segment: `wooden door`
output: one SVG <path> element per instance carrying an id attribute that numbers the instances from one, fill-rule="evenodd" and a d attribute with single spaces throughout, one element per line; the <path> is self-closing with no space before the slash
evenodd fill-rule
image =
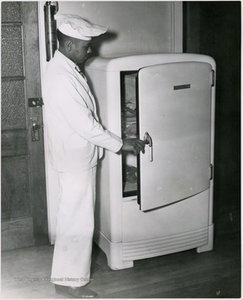
<path id="1" fill-rule="evenodd" d="M 1 62 L 2 80 L 1 84 L 2 116 L 1 122 L 2 130 L 2 164 L 1 168 L 2 188 L 1 192 L 2 202 L 2 250 L 6 250 L 47 243 L 47 223 L 45 177 L 42 119 L 42 109 L 38 102 L 41 97 L 38 32 L 38 22 L 37 15 L 38 9 L 37 2 L 1 2 L 2 20 L 2 50 Z M 32 125 L 39 126 L 38 130 L 32 132 Z M 35 99 L 36 105 L 33 101 L 29 104 L 31 98 Z"/>

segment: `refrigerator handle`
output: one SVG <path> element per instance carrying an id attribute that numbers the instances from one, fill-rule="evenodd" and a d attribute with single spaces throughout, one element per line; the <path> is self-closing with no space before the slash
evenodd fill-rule
<path id="1" fill-rule="evenodd" d="M 150 156 L 150 162 L 154 161 L 153 160 L 153 143 L 152 138 L 149 134 L 148 132 L 145 132 L 144 136 L 144 140 L 145 144 L 148 144 L 149 145 L 150 153 L 149 158 Z"/>

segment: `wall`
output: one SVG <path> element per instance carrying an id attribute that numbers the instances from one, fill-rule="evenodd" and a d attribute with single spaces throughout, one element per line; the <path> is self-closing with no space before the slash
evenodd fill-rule
<path id="1" fill-rule="evenodd" d="M 182 2 L 159 1 L 155 2 L 150 1 L 138 2 L 120 2 L 116 1 L 102 2 L 87 1 L 87 2 L 78 1 L 74 2 L 69 1 L 65 2 L 59 2 L 59 13 L 72 14 L 78 14 L 91 22 L 108 27 L 108 33 L 100 37 L 94 39 L 92 47 L 94 54 L 104 56 L 124 54 L 177 52 L 182 52 Z M 54 234 L 55 230 L 55 221 L 54 217 L 57 206 L 57 177 L 50 165 L 46 150 L 46 156 L 47 198 L 49 208 L 48 212 L 49 228 L 49 235 L 52 243 L 55 238 Z M 39 22 L 41 61 L 42 74 L 46 64 L 44 32 L 44 22 L 43 9 L 45 2 L 39 2 Z"/>
<path id="2" fill-rule="evenodd" d="M 78 14 L 89 21 L 97 24 L 106 26 L 109 32 L 102 37 L 102 45 L 100 49 L 100 54 L 103 55 L 133 53 L 149 53 L 181 51 L 181 40 L 179 40 L 175 46 L 175 34 L 178 40 L 181 35 L 182 26 L 178 26 L 182 20 L 181 15 L 181 3 L 179 2 L 136 2 L 120 2 L 116 1 L 100 2 L 89 1 L 87 2 L 77 1 L 79 2 L 59 2 L 59 13 L 72 14 Z"/>

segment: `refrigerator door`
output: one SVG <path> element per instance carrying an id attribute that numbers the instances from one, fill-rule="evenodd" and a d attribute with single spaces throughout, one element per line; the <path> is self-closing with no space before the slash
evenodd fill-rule
<path id="1" fill-rule="evenodd" d="M 157 65 L 144 68 L 139 71 L 138 87 L 139 97 L 139 134 L 141 139 L 145 139 L 149 143 L 146 147 L 145 154 L 140 153 L 140 161 L 139 174 L 140 180 L 138 197 L 141 210 L 145 211 L 173 203 L 201 192 L 209 188 L 210 172 L 210 140 L 211 118 L 211 95 L 212 69 L 210 64 L 201 62 L 181 62 Z"/>

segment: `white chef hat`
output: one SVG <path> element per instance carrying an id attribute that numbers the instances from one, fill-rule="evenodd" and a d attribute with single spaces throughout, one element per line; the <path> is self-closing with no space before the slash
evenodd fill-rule
<path id="1" fill-rule="evenodd" d="M 58 26 L 59 31 L 68 36 L 79 39 L 84 40 L 91 40 L 92 37 L 98 36 L 106 32 L 108 28 L 101 26 L 92 24 L 78 16 L 79 15 L 65 14 L 57 14 L 56 16 L 55 14 L 55 19 L 60 21 L 60 23 L 59 28 Z"/>

